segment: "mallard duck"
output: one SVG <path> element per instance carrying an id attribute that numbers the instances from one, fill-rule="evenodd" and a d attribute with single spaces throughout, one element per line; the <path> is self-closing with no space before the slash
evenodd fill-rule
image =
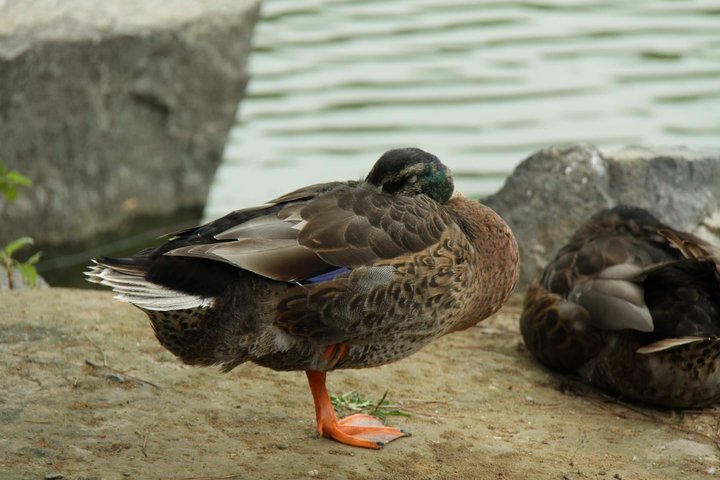
<path id="1" fill-rule="evenodd" d="M 378 366 L 405 358 L 442 335 L 470 327 L 498 310 L 508 298 L 518 279 L 518 249 L 510 228 L 495 212 L 455 191 L 451 171 L 433 155 L 415 148 L 389 150 L 378 160 L 364 181 L 331 182 L 303 187 L 260 206 L 238 210 L 205 225 L 173 234 L 164 245 L 142 251 L 130 258 L 95 258 L 88 280 L 109 286 L 118 294 L 116 298 L 136 305 L 148 315 L 160 343 L 188 365 L 220 365 L 224 372 L 248 361 L 279 371 L 304 370 L 314 398 L 318 433 L 344 444 L 375 449 L 407 433 L 387 426 L 369 415 L 359 414 L 337 420 L 325 385 L 326 371 Z"/>
<path id="2" fill-rule="evenodd" d="M 558 370 L 576 372 L 593 384 L 636 400 L 673 408 L 701 407 L 720 400 L 720 258 L 709 244 L 691 234 L 679 231 L 661 223 L 646 210 L 628 206 L 619 206 L 598 212 L 576 232 L 545 269 L 540 281 L 530 286 L 526 294 L 520 326 L 527 348 L 542 363 Z"/>

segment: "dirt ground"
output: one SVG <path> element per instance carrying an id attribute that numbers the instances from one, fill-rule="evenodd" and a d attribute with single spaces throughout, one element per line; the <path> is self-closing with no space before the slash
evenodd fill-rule
<path id="1" fill-rule="evenodd" d="M 183 366 L 159 346 L 143 313 L 113 300 L 110 292 L 52 289 L 0 293 L 0 479 L 165 479 L 176 480 L 273 479 L 604 479 L 610 480 L 711 478 L 720 474 L 720 457 L 717 444 L 720 410 L 672 412 L 621 402 L 568 377 L 549 372 L 532 361 L 516 331 L 520 300 L 516 298 L 497 315 L 474 328 L 445 337 L 409 359 L 381 368 L 330 373 L 329 389 L 336 394 L 356 390 L 375 400 L 388 388 L 388 398 L 413 416 L 409 418 L 390 417 L 390 424 L 410 430 L 414 436 L 393 442 L 380 451 L 358 450 L 316 436 L 311 395 L 302 372 L 280 373 L 246 364 L 225 375 L 210 369 Z"/>

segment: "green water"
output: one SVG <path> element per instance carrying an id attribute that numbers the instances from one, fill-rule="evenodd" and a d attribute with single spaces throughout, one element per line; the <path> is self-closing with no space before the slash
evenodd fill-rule
<path id="1" fill-rule="evenodd" d="M 257 27 L 250 67 L 252 79 L 214 183 L 205 214 L 209 219 L 241 206 L 256 204 L 300 186 L 321 181 L 363 177 L 380 153 L 395 146 L 420 146 L 440 156 L 455 172 L 460 190 L 477 197 L 497 190 L 516 164 L 535 150 L 556 143 L 589 142 L 610 150 L 630 144 L 680 145 L 720 152 L 720 3 L 713 1 L 602 1 L 318 0 L 312 1 L 264 0 L 262 18 Z"/>
<path id="2" fill-rule="evenodd" d="M 716 0 L 661 1 L 611 1 L 309 0 L 265 0 L 250 62 L 251 80 L 205 208 L 205 218 L 216 217 L 238 208 L 262 202 L 300 186 L 323 181 L 363 177 L 381 152 L 397 146 L 419 146 L 436 154 L 453 169 L 459 189 L 476 198 L 497 190 L 514 167 L 534 150 L 556 143 L 589 142 L 610 150 L 630 144 L 681 145 L 718 152 L 720 148 L 720 3 Z M 198 214 L 177 218 L 155 218 L 129 229 L 64 250 L 48 250 L 40 271 L 55 285 L 86 285 L 80 273 L 92 254 L 127 255 L 158 241 L 158 235 L 201 220 Z"/>
<path id="3" fill-rule="evenodd" d="M 79 243 L 57 246 L 38 245 L 25 250 L 25 256 L 37 251 L 42 251 L 42 260 L 38 265 L 38 271 L 51 286 L 83 288 L 105 288 L 99 285 L 87 282 L 84 274 L 93 257 L 100 256 L 122 257 L 131 255 L 145 248 L 159 245 L 166 240 L 164 235 L 196 225 L 200 222 L 201 212 L 198 208 L 187 208 L 170 215 L 164 215 L 141 217 L 129 222 L 121 229 L 98 236 Z"/>

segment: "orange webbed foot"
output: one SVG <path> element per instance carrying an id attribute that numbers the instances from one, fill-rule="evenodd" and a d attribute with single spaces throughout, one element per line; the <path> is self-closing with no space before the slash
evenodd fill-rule
<path id="1" fill-rule="evenodd" d="M 306 372 L 315 402 L 317 421 L 317 431 L 323 436 L 348 445 L 366 448 L 377 449 L 392 441 L 405 436 L 410 436 L 409 432 L 390 427 L 384 426 L 380 420 L 372 416 L 364 414 L 355 414 L 338 420 L 331 403 L 325 385 L 325 372 L 308 371 Z"/>
<path id="2" fill-rule="evenodd" d="M 379 448 L 394 440 L 406 436 L 411 436 L 411 434 L 403 430 L 385 426 L 378 418 L 365 414 L 355 414 L 343 418 L 337 421 L 338 427 L 341 431 L 354 437 L 369 441 L 375 443 Z"/>

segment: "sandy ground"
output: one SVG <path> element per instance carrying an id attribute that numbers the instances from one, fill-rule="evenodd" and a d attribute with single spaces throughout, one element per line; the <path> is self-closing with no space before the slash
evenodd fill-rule
<path id="1" fill-rule="evenodd" d="M 55 289 L 41 291 L 15 291 L 0 295 L 0 479 L 115 479 L 138 478 L 183 480 L 258 479 L 548 479 L 671 479 L 712 478 L 720 473 L 720 457 L 717 445 L 720 410 L 672 412 L 619 402 L 569 377 L 551 373 L 534 363 L 522 345 L 516 326 L 519 312 L 519 299 L 514 299 L 498 315 L 469 330 L 447 336 L 409 359 L 381 368 L 330 373 L 329 389 L 338 394 L 355 389 L 376 400 L 389 388 L 388 398 L 413 416 L 409 418 L 390 417 L 390 424 L 412 431 L 413 436 L 395 441 L 380 451 L 358 450 L 316 436 L 311 397 L 302 372 L 280 373 L 246 364 L 225 375 L 214 370 L 183 366 L 159 346 L 143 313 L 113 300 L 108 292 Z"/>

